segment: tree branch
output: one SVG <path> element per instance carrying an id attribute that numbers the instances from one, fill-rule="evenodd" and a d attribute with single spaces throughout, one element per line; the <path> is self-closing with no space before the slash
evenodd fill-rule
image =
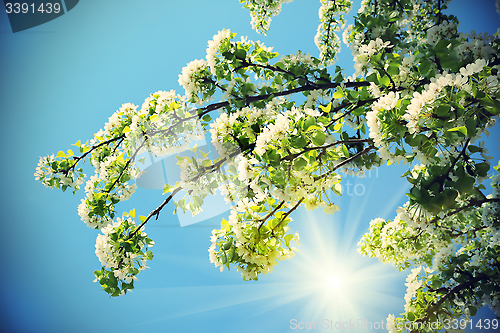
<path id="1" fill-rule="evenodd" d="M 260 230 L 261 228 L 264 224 L 267 219 L 276 213 L 277 209 L 278 210 L 284 205 L 285 201 L 281 201 L 281 203 L 274 209 L 264 218 L 260 220 L 261 224 L 259 225 L 258 230 L 258 231 L 260 235 Z"/>
<path id="2" fill-rule="evenodd" d="M 162 204 L 152 211 L 150 213 L 147 217 L 128 237 L 128 239 L 131 239 L 145 224 L 149 221 L 151 217 L 156 216 L 156 219 L 158 219 L 159 214 L 166 204 L 168 204 L 179 191 L 182 190 L 182 187 L 177 187 L 162 203 Z"/>
<path id="3" fill-rule="evenodd" d="M 73 159 L 77 161 L 71 166 L 71 167 L 66 170 L 60 171 L 67 176 L 67 175 L 71 169 L 75 170 L 76 165 L 89 154 L 96 149 L 102 146 L 113 142 L 122 139 L 122 142 L 125 137 L 125 134 L 123 134 L 119 136 L 102 142 L 97 145 L 93 146 L 86 152 L 80 156 L 74 156 Z M 117 145 L 121 144 L 121 142 Z"/>
<path id="4" fill-rule="evenodd" d="M 312 147 L 307 147 L 303 150 L 300 152 L 294 154 L 290 154 L 282 158 L 281 161 L 291 161 L 303 154 L 309 151 L 311 151 L 321 149 L 327 149 L 339 144 L 358 143 L 362 143 L 367 142 L 371 143 L 374 141 L 371 139 L 353 139 L 349 140 L 340 140 L 324 146 Z"/>
<path id="5" fill-rule="evenodd" d="M 293 211 L 297 209 L 302 202 L 303 202 L 304 198 L 301 198 L 296 204 L 295 206 L 290 209 L 287 213 L 285 213 L 280 221 L 277 225 L 273 227 L 271 231 L 274 232 L 274 231 L 277 227 L 281 225 L 281 224 Z"/>
<path id="6" fill-rule="evenodd" d="M 376 147 L 374 146 L 368 146 L 361 151 L 343 161 L 338 164 L 331 170 L 320 176 L 315 176 L 315 181 L 319 179 L 323 178 L 327 176 L 336 170 L 349 163 L 356 159 L 358 157 L 367 153 L 371 150 L 376 149 Z"/>

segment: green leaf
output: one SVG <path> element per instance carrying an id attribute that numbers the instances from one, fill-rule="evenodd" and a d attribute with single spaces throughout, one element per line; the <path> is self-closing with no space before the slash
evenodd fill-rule
<path id="1" fill-rule="evenodd" d="M 425 74 L 430 70 L 431 66 L 431 62 L 427 60 L 422 60 L 418 69 L 420 73 L 420 74 L 424 75 Z"/>
<path id="2" fill-rule="evenodd" d="M 311 125 L 311 127 L 310 125 L 306 131 L 306 133 L 314 131 L 321 131 L 323 130 L 322 127 L 321 127 L 317 125 Z"/>
<path id="3" fill-rule="evenodd" d="M 323 132 L 319 132 L 319 130 L 313 138 L 312 137 L 312 142 L 317 146 L 322 146 L 325 142 L 326 136 Z"/>
<path id="4" fill-rule="evenodd" d="M 472 316 L 472 317 L 476 315 L 477 311 L 477 308 L 473 306 L 471 306 L 470 308 L 469 306 L 470 316 Z"/>
<path id="5" fill-rule="evenodd" d="M 449 41 L 445 39 L 441 39 L 434 47 L 434 50 L 437 52 L 444 53 L 448 53 L 448 46 L 450 43 Z"/>
<path id="6" fill-rule="evenodd" d="M 255 212 L 260 212 L 262 208 L 260 207 L 262 206 L 251 206 L 250 209 Z"/>
<path id="7" fill-rule="evenodd" d="M 306 146 L 307 144 L 307 142 L 305 138 L 301 136 L 292 136 L 290 140 L 292 147 L 297 148 L 302 148 Z"/>
<path id="8" fill-rule="evenodd" d="M 228 241 L 222 245 L 222 249 L 225 251 L 229 249 L 231 247 L 232 243 L 232 238 L 230 238 L 229 241 Z"/>
<path id="9" fill-rule="evenodd" d="M 477 146 L 471 145 L 470 146 L 469 144 L 468 149 L 472 154 L 478 152 L 482 151 L 483 149 Z"/>
<path id="10" fill-rule="evenodd" d="M 328 113 L 332 110 L 331 109 L 332 103 L 331 102 L 326 106 L 320 105 L 319 107 L 323 112 Z"/>
<path id="11" fill-rule="evenodd" d="M 476 135 L 477 131 L 477 125 L 476 120 L 474 117 L 470 117 L 465 120 L 467 131 L 470 137 L 474 137 Z"/>
<path id="12" fill-rule="evenodd" d="M 448 105 L 441 105 L 434 109 L 435 114 L 441 117 L 443 117 L 449 115 L 451 107 Z"/>
<path id="13" fill-rule="evenodd" d="M 246 59 L 246 51 L 243 49 L 237 49 L 234 54 L 236 57 L 242 60 Z"/>
<path id="14" fill-rule="evenodd" d="M 458 126 L 460 127 L 456 127 L 448 130 L 450 132 L 457 131 L 465 135 L 466 137 L 467 133 L 467 129 L 466 126 Z"/>
<path id="15" fill-rule="evenodd" d="M 113 288 L 116 288 L 118 286 L 118 282 L 116 277 L 114 276 L 113 272 L 109 272 L 108 275 L 108 285 Z"/>
<path id="16" fill-rule="evenodd" d="M 463 177 L 457 182 L 457 188 L 461 193 L 462 194 L 471 192 L 474 186 L 475 180 L 474 178 L 467 176 Z"/>
<path id="17" fill-rule="evenodd" d="M 387 73 L 390 75 L 398 75 L 399 73 L 399 65 L 397 63 L 393 62 L 392 61 L 387 69 Z"/>
<path id="18" fill-rule="evenodd" d="M 380 86 L 381 85 L 385 87 L 387 87 L 391 84 L 390 79 L 387 75 L 385 75 L 383 76 L 379 79 Z"/>
<path id="19" fill-rule="evenodd" d="M 229 262 L 233 262 L 236 256 L 236 247 L 232 247 L 229 252 L 229 257 L 228 255 Z"/>
<path id="20" fill-rule="evenodd" d="M 342 146 L 342 150 L 345 156 L 345 157 L 349 157 L 350 155 L 348 150 L 346 146 L 343 144 Z"/>
<path id="21" fill-rule="evenodd" d="M 341 88 L 339 87 L 337 87 L 336 91 L 333 95 L 332 97 L 335 99 L 343 98 L 344 94 Z"/>
<path id="22" fill-rule="evenodd" d="M 212 165 L 212 161 L 210 160 L 203 160 L 201 164 L 203 167 L 210 167 Z"/>
<path id="23" fill-rule="evenodd" d="M 316 118 L 310 116 L 304 121 L 303 130 L 307 132 L 311 126 L 313 126 L 317 125 L 317 123 Z"/>
<path id="24" fill-rule="evenodd" d="M 369 82 L 374 82 L 372 83 L 378 84 L 378 80 L 377 75 L 376 73 L 373 73 L 368 76 L 367 76 L 366 80 Z"/>
<path id="25" fill-rule="evenodd" d="M 478 176 L 482 177 L 486 177 L 488 172 L 490 168 L 490 164 L 488 163 L 483 162 L 475 165 L 475 172 Z"/>
<path id="26" fill-rule="evenodd" d="M 359 107 L 355 109 L 354 109 L 352 113 L 355 116 L 360 116 L 364 114 L 365 110 L 363 107 Z"/>
<path id="27" fill-rule="evenodd" d="M 123 174 L 120 180 L 121 183 L 124 183 L 131 179 L 130 175 L 126 174 Z"/>
<path id="28" fill-rule="evenodd" d="M 299 171 L 303 169 L 307 164 L 307 161 L 304 159 L 300 157 L 296 159 L 295 159 L 293 163 L 295 170 Z"/>

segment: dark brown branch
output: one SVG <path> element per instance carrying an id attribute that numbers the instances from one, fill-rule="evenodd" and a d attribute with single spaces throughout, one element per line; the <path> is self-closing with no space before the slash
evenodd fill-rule
<path id="1" fill-rule="evenodd" d="M 125 172 L 126 170 L 129 166 L 132 160 L 134 160 L 137 154 L 140 150 L 145 144 L 147 141 L 147 137 L 142 144 L 137 148 L 133 154 L 128 160 L 118 176 L 112 184 L 110 188 L 107 190 L 103 192 L 106 193 L 110 193 L 111 191 L 118 182 Z"/>
<path id="2" fill-rule="evenodd" d="M 284 214 L 280 221 L 277 225 L 273 227 L 271 231 L 274 232 L 274 231 L 277 227 L 281 225 L 281 224 L 292 212 L 298 208 L 300 204 L 304 201 L 304 198 L 301 198 L 296 204 L 295 206 L 291 208 L 288 212 Z"/>
<path id="3" fill-rule="evenodd" d="M 356 109 L 367 104 L 374 102 L 378 100 L 378 98 L 371 98 L 373 99 L 369 99 L 362 101 L 358 101 L 355 106 L 350 110 L 339 116 L 333 119 L 326 127 L 330 126 L 342 118 L 351 113 Z M 329 112 L 331 113 L 335 113 L 346 107 L 350 105 L 352 105 L 352 103 L 343 103 Z"/>
<path id="4" fill-rule="evenodd" d="M 307 147 L 303 150 L 300 152 L 294 154 L 290 154 L 282 158 L 281 161 L 291 161 L 303 154 L 310 151 L 321 149 L 327 149 L 332 147 L 336 145 L 342 144 L 357 143 L 362 143 L 366 142 L 373 143 L 373 139 L 353 139 L 349 140 L 340 140 L 324 146 L 312 147 Z"/>
<path id="5" fill-rule="evenodd" d="M 304 75 L 298 76 L 288 71 L 281 68 L 270 65 L 266 65 L 255 63 L 248 62 L 246 59 L 242 59 L 237 57 L 236 58 L 242 62 L 242 65 L 238 66 L 232 71 L 236 72 L 241 69 L 243 68 L 252 67 L 257 67 L 265 69 L 268 69 L 272 71 L 279 72 L 292 76 L 295 80 L 302 79 L 312 86 L 317 86 L 317 84 L 313 82 L 312 82 Z"/>
<path id="6" fill-rule="evenodd" d="M 278 210 L 284 205 L 285 201 L 281 201 L 281 202 L 278 206 L 274 208 L 272 212 L 271 212 L 264 218 L 260 220 L 261 224 L 259 225 L 258 230 L 258 231 L 260 235 L 260 230 L 261 228 L 264 224 L 267 219 L 276 213 L 277 209 Z"/>
<path id="7" fill-rule="evenodd" d="M 331 170 L 320 176 L 316 176 L 314 180 L 316 181 L 317 180 L 323 178 L 327 176 L 331 173 L 354 160 L 358 157 L 367 153 L 371 150 L 376 149 L 376 147 L 374 146 L 368 146 L 361 151 L 343 161 L 338 164 Z"/>
<path id="8" fill-rule="evenodd" d="M 74 156 L 73 159 L 77 161 L 69 168 L 67 170 L 61 171 L 63 174 L 67 175 L 71 169 L 75 170 L 74 169 L 79 162 L 83 159 L 90 153 L 96 149 L 102 146 L 113 142 L 122 139 L 122 140 L 118 145 L 122 143 L 125 136 L 125 134 L 123 134 L 119 136 L 102 142 L 97 145 L 93 146 L 86 152 L 80 156 Z"/>
<path id="9" fill-rule="evenodd" d="M 445 214 L 444 218 L 449 217 L 462 211 L 473 207 L 480 206 L 484 203 L 489 202 L 500 202 L 500 198 L 492 198 L 490 199 L 476 200 L 472 199 L 468 205 L 460 207 L 453 211 L 449 213 Z M 439 216 L 435 216 L 429 223 L 435 224 L 436 223 L 441 219 Z"/>
<path id="10" fill-rule="evenodd" d="M 416 322 L 425 322 L 429 319 L 431 314 L 435 311 L 439 309 L 440 305 L 448 299 L 454 299 L 455 295 L 464 289 L 470 288 L 476 283 L 482 280 L 489 280 L 494 276 L 489 276 L 484 274 L 480 274 L 473 278 L 448 290 L 446 294 L 436 302 L 430 306 L 425 310 L 427 314 Z"/>
<path id="11" fill-rule="evenodd" d="M 150 213 L 144 221 L 129 235 L 127 239 L 131 239 L 151 218 L 151 217 L 156 216 L 156 219 L 158 219 L 159 214 L 166 204 L 168 204 L 179 191 L 182 190 L 182 187 L 178 187 L 163 201 L 161 205 L 160 205 Z"/>
<path id="12" fill-rule="evenodd" d="M 247 105 L 251 103 L 268 99 L 271 97 L 278 97 L 285 96 L 305 91 L 320 89 L 329 89 L 338 87 L 341 83 L 331 83 L 317 84 L 313 85 L 307 84 L 303 86 L 276 93 L 252 96 L 238 99 L 239 101 L 243 101 Z M 199 119 L 210 112 L 230 105 L 229 100 L 208 105 L 204 107 L 195 109 L 192 113 L 193 115 L 185 118 L 172 125 L 167 129 L 148 132 L 147 135 L 154 135 L 159 133 L 168 134 L 176 126 L 186 121 L 197 118 Z M 368 87 L 371 83 L 367 81 L 363 81 L 361 82 L 348 82 L 344 84 L 345 87 L 350 88 Z"/>

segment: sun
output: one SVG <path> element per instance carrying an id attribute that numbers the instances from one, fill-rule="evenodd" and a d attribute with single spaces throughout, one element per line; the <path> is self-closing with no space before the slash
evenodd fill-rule
<path id="1" fill-rule="evenodd" d="M 333 275 L 326 279 L 326 286 L 328 290 L 335 292 L 335 291 L 339 291 L 341 290 L 343 281 L 341 277 L 337 275 Z"/>
<path id="2" fill-rule="evenodd" d="M 394 283 L 401 278 L 389 267 L 369 258 L 364 257 L 357 252 L 356 240 L 361 236 L 355 235 L 347 235 L 340 225 L 315 218 L 316 213 L 306 212 L 304 218 L 307 222 L 307 232 L 301 238 L 300 252 L 291 260 L 287 278 L 290 283 L 289 292 L 305 302 L 301 312 L 302 318 L 330 319 L 342 322 L 348 322 L 352 320 L 371 318 L 375 320 L 386 320 L 388 308 L 392 308 L 395 300 L 394 292 L 398 285 L 404 286 L 404 283 Z"/>
<path id="3" fill-rule="evenodd" d="M 371 323 L 380 323 L 387 319 L 388 314 L 398 313 L 403 307 L 401 300 L 405 290 L 404 282 L 406 277 L 405 273 L 399 274 L 391 267 L 372 259 L 361 256 L 357 251 L 356 243 L 361 236 L 347 232 L 338 221 L 326 220 L 321 213 L 317 219 L 314 212 L 298 211 L 296 219 L 308 224 L 301 235 L 299 252 L 293 259 L 280 264 L 273 273 L 260 279 L 257 283 L 233 284 L 215 286 L 199 286 L 183 289 L 184 292 L 190 291 L 194 297 L 201 292 L 213 295 L 210 303 L 200 305 L 196 308 L 183 309 L 158 319 L 159 321 L 223 309 L 228 306 L 228 301 L 219 296 L 223 293 L 234 296 L 229 304 L 241 306 L 257 303 L 261 305 L 248 311 L 253 318 L 258 318 L 268 311 L 289 313 L 289 317 L 280 317 L 288 326 L 292 321 L 301 327 L 310 322 L 317 326 L 324 325 L 342 332 L 344 326 L 356 325 L 355 332 L 372 332 Z"/>

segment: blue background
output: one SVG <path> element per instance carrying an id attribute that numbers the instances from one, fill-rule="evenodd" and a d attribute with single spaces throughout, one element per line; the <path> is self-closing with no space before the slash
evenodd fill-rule
<path id="1" fill-rule="evenodd" d="M 167 208 L 148 228 L 148 233 L 156 242 L 151 268 L 141 273 L 135 290 L 125 297 L 109 298 L 93 280 L 93 271 L 101 267 L 93 249 L 97 232 L 85 226 L 77 214 L 77 207 L 83 193 L 72 194 L 48 189 L 36 182 L 33 175 L 39 156 L 71 148 L 70 144 L 89 139 L 124 102 L 139 104 L 153 91 L 175 89 L 182 94 L 177 79 L 183 66 L 190 60 L 204 58 L 207 41 L 221 29 L 226 28 L 255 40 L 263 41 L 281 54 L 290 54 L 299 49 L 316 56 L 318 52 L 312 40 L 317 30 L 319 1 L 297 0 L 284 6 L 282 14 L 274 19 L 268 36 L 257 35 L 250 27 L 249 13 L 235 0 L 134 1 L 86 0 L 59 18 L 32 29 L 13 34 L 2 3 L 0 10 L 0 132 L 2 160 L 0 171 L 2 179 L 0 246 L 3 268 L 0 277 L 0 331 L 8 332 L 169 332 L 289 332 L 292 318 L 300 322 L 324 320 L 345 321 L 361 319 L 376 322 L 403 311 L 406 273 L 398 273 L 389 266 L 357 255 L 356 244 L 374 217 L 393 218 L 397 207 L 406 201 L 407 182 L 399 178 L 405 167 L 383 168 L 366 179 L 347 178 L 354 184 L 359 184 L 357 194 L 345 195 L 336 201 L 343 210 L 331 217 L 319 212 L 298 211 L 291 227 L 301 233 L 301 252 L 293 259 L 279 264 L 273 273 L 255 282 L 244 282 L 236 271 L 220 273 L 208 260 L 209 232 L 220 223 L 220 217 L 180 229 L 178 219 Z M 462 22 L 460 31 L 496 32 L 499 22 L 493 1 L 456 1 L 451 6 Z M 145 215 L 164 200 L 160 191 L 139 189 L 133 198 L 117 207 L 123 212 L 135 207 L 139 215 Z M 347 269 L 353 278 L 342 295 L 324 294 L 325 287 L 316 283 L 324 270 L 343 271 Z M 352 72 L 352 59 L 346 46 L 342 45 L 344 53 L 338 64 Z M 498 153 L 498 126 L 492 132 L 489 151 Z M 478 315 L 493 318 L 492 313 L 485 308 Z"/>

